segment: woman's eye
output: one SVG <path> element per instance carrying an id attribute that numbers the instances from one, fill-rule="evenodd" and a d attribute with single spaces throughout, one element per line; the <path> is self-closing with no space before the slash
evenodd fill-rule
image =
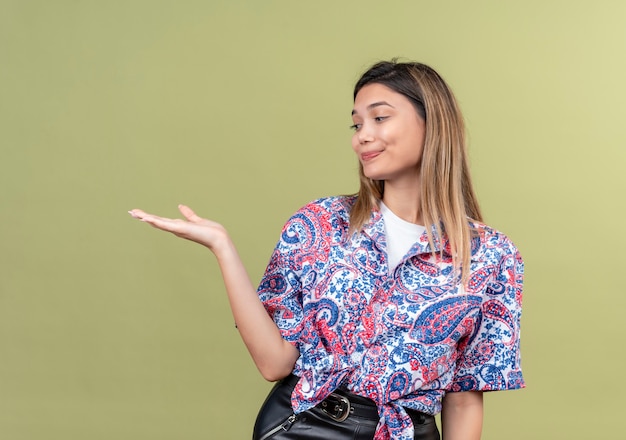
<path id="1" fill-rule="evenodd" d="M 349 127 L 349 128 L 355 131 L 358 131 L 360 128 L 362 124 L 354 124 Z"/>
<path id="2" fill-rule="evenodd" d="M 377 122 L 381 122 L 388 118 L 387 116 L 379 116 L 374 118 L 374 120 Z"/>

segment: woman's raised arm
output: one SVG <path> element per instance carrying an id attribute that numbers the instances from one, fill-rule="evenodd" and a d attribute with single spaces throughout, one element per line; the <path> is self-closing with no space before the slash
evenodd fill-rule
<path id="1" fill-rule="evenodd" d="M 132 216 L 156 228 L 200 244 L 210 249 L 216 257 L 220 268 L 234 318 L 241 336 L 257 367 L 266 380 L 275 381 L 287 376 L 291 372 L 299 354 L 295 346 L 283 339 L 279 330 L 259 299 L 233 243 L 224 227 L 218 223 L 199 217 L 187 206 L 179 205 L 179 209 L 185 219 L 172 219 L 156 216 L 137 209 L 129 211 Z"/>

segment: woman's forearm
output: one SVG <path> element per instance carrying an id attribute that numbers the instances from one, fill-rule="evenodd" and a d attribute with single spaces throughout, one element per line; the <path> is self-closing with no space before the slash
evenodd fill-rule
<path id="1" fill-rule="evenodd" d="M 468 392 L 449 393 L 444 397 L 441 417 L 442 425 L 442 440 L 480 440 L 482 431 L 483 411 L 483 393 L 478 391 L 466 391 Z"/>
<path id="2" fill-rule="evenodd" d="M 298 357 L 299 353 L 295 346 L 283 339 L 278 328 L 263 306 L 236 250 L 232 243 L 229 239 L 220 250 L 215 253 L 222 273 L 224 282 L 234 319 L 241 336 L 258 369 L 266 380 L 275 381 L 287 376 L 291 372 Z"/>

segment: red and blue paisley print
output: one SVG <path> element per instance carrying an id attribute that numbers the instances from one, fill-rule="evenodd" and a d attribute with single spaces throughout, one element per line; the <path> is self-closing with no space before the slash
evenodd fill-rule
<path id="1" fill-rule="evenodd" d="M 506 236 L 482 224 L 472 224 L 477 234 L 473 240 L 470 277 L 466 287 L 461 287 L 449 254 L 430 247 L 425 233 L 390 275 L 387 264 L 385 232 L 382 216 L 377 210 L 360 233 L 349 235 L 349 211 L 355 199 L 351 197 L 332 197 L 315 201 L 300 209 L 286 224 L 258 289 L 259 295 L 286 340 L 292 342 L 301 352 L 293 373 L 301 377 L 292 396 L 293 411 L 301 412 L 313 407 L 339 386 L 375 401 L 379 409 L 380 420 L 375 439 L 413 440 L 413 427 L 404 407 L 432 414 L 441 411 L 441 401 L 446 391 L 491 390 L 515 389 L 524 387 L 520 366 L 519 346 L 523 265 L 519 252 Z"/>

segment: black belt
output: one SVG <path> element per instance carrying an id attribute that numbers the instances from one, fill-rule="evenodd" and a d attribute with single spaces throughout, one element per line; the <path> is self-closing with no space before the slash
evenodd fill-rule
<path id="1" fill-rule="evenodd" d="M 378 411 L 374 402 L 367 398 L 342 390 L 337 390 L 332 393 L 316 406 L 331 418 L 337 421 L 342 422 L 351 416 L 375 420 L 379 419 Z"/>
<path id="2" fill-rule="evenodd" d="M 350 392 L 342 389 L 337 389 L 315 407 L 320 410 L 334 420 L 341 422 L 346 420 L 349 417 L 356 417 L 368 419 L 376 421 L 380 418 L 375 402 L 370 399 Z M 404 408 L 415 424 L 423 424 L 431 416 L 408 408 Z M 283 379 L 293 387 L 299 380 L 299 376 L 291 375 Z"/>

